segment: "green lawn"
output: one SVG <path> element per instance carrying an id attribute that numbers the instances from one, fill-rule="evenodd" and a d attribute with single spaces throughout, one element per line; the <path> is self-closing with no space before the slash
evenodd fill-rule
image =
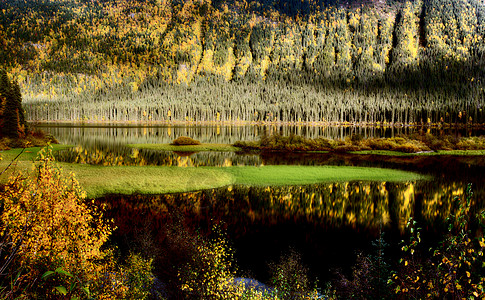
<path id="1" fill-rule="evenodd" d="M 339 166 L 289 166 L 285 165 L 256 167 L 252 166 L 214 167 L 196 167 L 136 166 L 113 166 L 109 167 L 70 163 L 58 163 L 66 173 L 73 172 L 90 197 L 98 197 L 109 193 L 126 194 L 138 193 L 155 194 L 180 192 L 214 188 L 235 184 L 252 185 L 288 185 L 309 184 L 332 181 L 350 181 L 354 180 L 375 181 L 413 181 L 427 178 L 419 174 L 398 170 L 374 168 Z M 28 148 L 19 158 L 12 168 L 0 177 L 0 182 L 6 182 L 11 171 L 28 171 L 32 169 L 32 161 L 36 156 L 39 148 Z M 20 151 L 17 149 L 1 152 L 0 168 L 3 170 Z M 67 148 L 69 146 L 54 145 L 54 151 Z"/>

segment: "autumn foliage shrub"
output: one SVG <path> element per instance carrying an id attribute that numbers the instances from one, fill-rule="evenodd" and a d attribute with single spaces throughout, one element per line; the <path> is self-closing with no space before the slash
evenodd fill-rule
<path id="1" fill-rule="evenodd" d="M 79 185 L 73 174 L 65 175 L 55 164 L 50 147 L 39 151 L 38 161 L 32 174 L 28 176 L 19 174 L 11 177 L 0 193 L 1 213 L 1 234 L 5 243 L 0 246 L 7 255 L 0 258 L 2 269 L 1 284 L 6 288 L 0 291 L 0 296 L 7 298 L 11 297 L 42 298 L 55 298 L 58 293 L 68 297 L 85 297 L 90 294 L 101 299 L 124 299 L 130 290 L 127 279 L 129 275 L 123 275 L 111 251 L 104 247 L 113 229 L 103 217 L 102 212 L 92 204 L 85 201 L 86 194 Z M 127 266 L 134 270 L 142 269 L 146 271 L 148 267 L 140 265 L 139 260 L 130 259 Z M 102 284 L 108 275 L 110 285 Z M 55 272 L 59 276 L 52 276 Z"/>
<path id="2" fill-rule="evenodd" d="M 80 187 L 74 175 L 63 177 L 59 168 L 51 165 L 52 157 L 48 150 L 39 152 L 39 162 L 36 166 L 36 172 L 34 177 L 29 177 L 24 180 L 20 175 L 10 180 L 0 198 L 5 207 L 2 216 L 3 224 L 14 238 L 23 238 L 24 242 L 21 253 L 25 255 L 23 262 L 43 261 L 47 263 L 61 263 L 70 271 L 90 270 L 92 260 L 102 258 L 103 254 L 100 249 L 102 245 L 108 238 L 111 231 L 110 226 L 102 220 L 102 213 L 95 208 L 84 203 L 85 193 Z M 22 232 L 26 225 L 29 230 L 25 236 Z"/>
<path id="3" fill-rule="evenodd" d="M 235 274 L 233 264 L 233 258 L 231 249 L 228 245 L 226 240 L 220 235 L 210 240 L 205 240 L 198 238 L 194 241 L 195 245 L 194 250 L 187 264 L 181 268 L 178 275 L 181 283 L 182 289 L 186 294 L 195 299 L 235 299 L 237 287 L 234 283 Z"/>

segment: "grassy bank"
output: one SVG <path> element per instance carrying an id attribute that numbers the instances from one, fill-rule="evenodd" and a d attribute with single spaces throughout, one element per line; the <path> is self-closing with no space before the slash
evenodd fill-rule
<path id="1" fill-rule="evenodd" d="M 140 193 L 147 194 L 152 194 L 180 192 L 221 187 L 232 184 L 257 185 L 285 185 L 308 184 L 330 181 L 372 180 L 377 181 L 404 181 L 426 179 L 419 174 L 397 170 L 373 168 L 322 166 L 324 167 L 306 166 L 288 166 L 284 165 L 255 167 L 210 167 L 188 168 L 144 166 L 123 166 L 109 167 L 69 163 L 58 163 L 67 172 L 73 172 L 83 188 L 87 191 L 88 197 L 98 197 L 109 193 L 124 194 Z M 5 182 L 10 174 L 14 171 L 27 171 L 31 169 L 32 162 L 40 148 L 28 148 L 20 156 L 10 169 L 0 177 L 0 182 Z M 2 152 L 3 159 L 0 163 L 2 171 L 20 152 L 19 148 Z M 60 150 L 69 146 L 55 145 L 54 151 Z"/>

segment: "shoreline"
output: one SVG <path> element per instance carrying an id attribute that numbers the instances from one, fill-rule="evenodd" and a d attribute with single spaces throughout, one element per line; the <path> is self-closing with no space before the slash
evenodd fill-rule
<path id="1" fill-rule="evenodd" d="M 377 122 L 371 123 L 330 122 L 314 121 L 315 122 L 304 121 L 300 122 L 296 121 L 211 121 L 180 121 L 176 120 L 166 121 L 104 121 L 100 120 L 80 121 L 74 121 L 60 120 L 56 121 L 40 120 L 27 120 L 29 124 L 41 127 L 44 126 L 62 125 L 71 126 L 138 126 L 148 127 L 167 126 L 302 126 L 325 127 L 354 127 L 383 128 L 406 128 L 461 129 L 485 129 L 485 124 L 475 124 L 427 123 L 411 123 L 407 124 L 401 123 Z"/>

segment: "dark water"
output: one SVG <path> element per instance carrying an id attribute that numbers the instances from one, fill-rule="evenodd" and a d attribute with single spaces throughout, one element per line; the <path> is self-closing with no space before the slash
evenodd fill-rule
<path id="1" fill-rule="evenodd" d="M 455 195 L 462 198 L 467 184 L 461 182 L 450 185 L 446 181 L 393 183 L 358 181 L 281 187 L 256 187 L 236 186 L 197 192 L 154 196 L 138 195 L 127 196 L 111 195 L 97 200 L 107 205 L 107 216 L 114 219 L 118 228 L 116 235 L 133 240 L 148 228 L 157 244 L 164 245 L 167 241 L 167 232 L 175 219 L 183 219 L 184 228 L 203 235 L 210 235 L 215 223 L 226 231 L 236 250 L 236 258 L 241 271 L 263 281 L 268 280 L 268 263 L 279 260 L 279 256 L 292 249 L 300 253 L 315 277 L 328 280 L 335 268 L 350 268 L 356 257 L 356 251 L 371 251 L 371 242 L 377 239 L 381 231 L 386 233 L 385 238 L 393 246 L 390 250 L 397 254 L 397 246 L 405 231 L 405 225 L 410 217 L 415 217 L 424 231 L 424 236 L 435 237 L 444 231 L 446 218 L 452 213 L 456 213 L 454 202 Z M 476 190 L 472 211 L 480 210 L 484 205 L 476 199 L 483 199 L 483 190 Z"/>
<path id="2" fill-rule="evenodd" d="M 123 146 L 127 143 L 169 143 L 175 136 L 188 135 L 205 142 L 228 143 L 238 140 L 253 140 L 269 128 L 253 126 L 228 127 L 44 127 L 62 142 L 80 145 L 59 155 L 59 160 L 106 165 L 137 165 L 206 166 L 297 164 L 302 165 L 339 165 L 380 167 L 406 170 L 433 176 L 431 181 L 394 183 L 386 182 L 338 182 L 299 186 L 271 187 L 256 187 L 234 186 L 199 192 L 151 196 L 143 195 L 122 196 L 110 195 L 96 200 L 107 205 L 107 217 L 115 219 L 117 239 L 126 245 L 147 233 L 154 242 L 155 248 L 166 248 L 172 226 L 181 222 L 186 229 L 204 235 L 210 235 L 215 223 L 224 228 L 236 251 L 236 258 L 242 273 L 263 281 L 268 280 L 268 264 L 291 249 L 298 251 L 313 275 L 323 281 L 331 277 L 335 268 L 343 268 L 348 271 L 355 260 L 357 251 L 372 251 L 371 243 L 383 232 L 387 241 L 392 245 L 389 252 L 398 256 L 399 242 L 405 233 L 405 223 L 413 216 L 423 229 L 424 239 L 437 240 L 444 231 L 444 220 L 455 211 L 455 197 L 464 201 L 464 193 L 469 182 L 473 185 L 472 213 L 485 209 L 485 159 L 481 156 L 467 157 L 459 156 L 403 157 L 339 154 L 241 154 L 229 152 L 178 153 L 148 150 L 136 150 Z M 369 130 L 378 137 L 400 134 L 389 129 L 349 128 L 284 127 L 277 129 L 284 134 L 301 132 L 310 137 L 317 137 L 324 131 L 332 137 Z M 461 136 L 480 132 L 460 132 Z M 399 130 L 416 130 L 408 128 Z"/>

